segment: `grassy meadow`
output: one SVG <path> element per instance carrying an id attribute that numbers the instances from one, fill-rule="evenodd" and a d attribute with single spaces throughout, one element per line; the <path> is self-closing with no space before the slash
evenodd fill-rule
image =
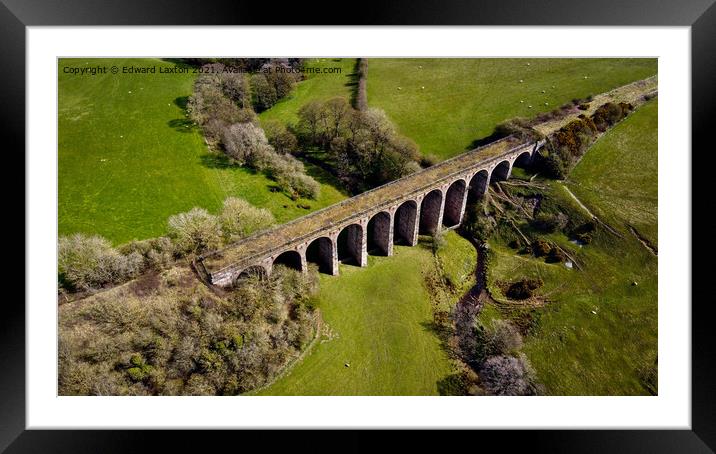
<path id="1" fill-rule="evenodd" d="M 137 65 L 173 68 L 175 63 L 152 59 L 60 59 L 58 68 L 59 86 L 58 113 L 58 162 L 59 170 L 58 229 L 60 235 L 80 232 L 103 235 L 116 244 L 131 240 L 159 236 L 165 233 L 167 217 L 197 206 L 215 212 L 227 196 L 238 196 L 257 206 L 268 208 L 281 223 L 344 199 L 345 195 L 331 185 L 332 177 L 317 167 L 307 165 L 307 173 L 322 183 L 320 199 L 293 201 L 281 192 L 272 192 L 274 183 L 263 175 L 244 168 L 229 166 L 222 157 L 209 153 L 200 132 L 187 121 L 184 110 L 187 98 L 192 92 L 194 74 L 105 74 L 93 76 L 75 76 L 63 73 L 64 66 L 116 65 L 120 66 Z M 311 209 L 300 208 L 298 204 L 307 204 Z"/>
<path id="2" fill-rule="evenodd" d="M 550 395 L 638 395 L 650 393 L 643 380 L 654 369 L 657 356 L 657 301 L 658 259 L 626 228 L 629 223 L 655 243 L 657 228 L 657 101 L 653 100 L 606 133 L 586 154 L 570 175 L 567 185 L 588 209 L 618 231 L 623 239 L 600 228 L 590 244 L 581 247 L 569 242 L 563 234 L 552 234 L 547 238 L 573 253 L 583 270 L 569 269 L 562 264 L 548 264 L 541 260 L 520 255 L 500 242 L 491 243 L 494 255 L 490 263 L 489 279 L 492 292 L 498 294 L 497 280 L 513 281 L 524 277 L 540 277 L 545 286 L 539 291 L 550 300 L 545 307 L 529 311 L 535 321 L 532 333 L 526 337 L 524 350 Z M 571 211 L 583 211 L 559 182 L 553 182 L 547 195 Z M 510 313 L 509 305 L 486 308 L 483 318 L 492 318 L 496 312 Z"/>
<path id="3" fill-rule="evenodd" d="M 265 395 L 438 395 L 440 382 L 452 372 L 452 365 L 430 325 L 433 320 L 433 300 L 424 280 L 424 271 L 436 269 L 436 259 L 428 246 L 421 244 L 414 247 L 396 246 L 394 257 L 369 257 L 369 265 L 365 268 L 341 265 L 339 277 L 321 275 L 320 292 L 316 305 L 321 311 L 328 332 L 305 358 L 274 384 L 259 393 Z M 470 243 L 453 232 L 446 234 L 446 244 L 439 254 L 441 269 L 455 281 L 469 287 L 475 281 L 472 272 L 475 266 L 476 254 Z"/>
<path id="4" fill-rule="evenodd" d="M 599 228 L 591 244 L 579 248 L 560 233 L 547 238 L 575 254 L 583 271 L 520 255 L 499 241 L 493 241 L 488 279 L 492 292 L 500 296 L 496 281 L 538 276 L 545 282 L 540 292 L 551 302 L 527 311 L 535 321 L 523 347 L 548 395 L 609 395 L 648 394 L 643 379 L 657 359 L 657 258 L 630 232 L 629 225 L 650 243 L 657 246 L 657 100 L 651 100 L 598 140 L 564 182 L 540 181 L 548 186 L 548 196 L 574 211 L 582 210 L 566 187 L 595 215 L 620 232 L 622 239 Z M 155 59 L 59 59 L 58 88 L 58 228 L 60 236 L 80 232 L 103 235 L 115 244 L 164 235 L 168 216 L 199 206 L 216 213 L 227 196 L 236 196 L 272 211 L 279 224 L 347 198 L 332 175 L 306 162 L 307 173 L 321 183 L 320 199 L 292 201 L 265 176 L 248 169 L 229 165 L 223 156 L 209 152 L 200 131 L 189 122 L 184 111 L 196 74 L 107 74 L 77 77 L 63 72 L 64 66 L 135 65 L 174 68 L 176 63 Z M 431 327 L 434 310 L 448 310 L 474 282 L 475 251 L 470 243 L 451 230 L 445 236 L 445 244 L 436 256 L 424 242 L 415 247 L 396 246 L 394 257 L 369 257 L 368 268 L 341 265 L 339 277 L 320 275 L 320 292 L 315 302 L 325 322 L 324 333 L 306 356 L 270 386 L 257 392 L 263 395 L 438 395 L 441 383 L 456 370 Z M 370 59 L 368 70 L 368 105 L 384 109 L 402 134 L 414 140 L 424 153 L 445 159 L 471 148 L 474 141 L 490 135 L 498 123 L 517 116 L 532 117 L 574 99 L 596 94 L 657 73 L 657 59 Z M 299 108 L 309 101 L 352 96 L 355 59 L 307 59 L 308 67 L 341 67 L 340 74 L 310 74 L 285 98 L 258 117 L 295 125 Z M 456 285 L 455 293 L 436 293 L 425 278 L 431 273 L 445 276 Z M 480 314 L 482 321 L 516 315 L 506 304 L 487 305 Z"/>
<path id="5" fill-rule="evenodd" d="M 500 122 L 516 117 L 532 117 L 541 112 L 547 112 L 573 99 L 607 91 L 621 85 L 656 74 L 657 59 L 556 59 L 552 58 L 488 59 L 395 59 L 370 58 L 368 72 L 368 102 L 370 106 L 382 108 L 397 125 L 401 133 L 417 142 L 423 154 L 432 154 L 443 160 L 471 148 L 473 141 L 489 136 Z"/>

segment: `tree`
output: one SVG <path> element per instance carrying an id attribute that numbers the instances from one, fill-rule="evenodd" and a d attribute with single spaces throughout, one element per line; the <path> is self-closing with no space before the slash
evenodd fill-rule
<path id="1" fill-rule="evenodd" d="M 326 143 L 330 143 L 333 139 L 341 134 L 349 115 L 351 108 L 346 99 L 339 97 L 328 99 L 323 105 L 324 112 L 321 117 L 324 122 L 325 139 Z"/>
<path id="2" fill-rule="evenodd" d="M 274 105 L 278 99 L 276 89 L 268 80 L 266 74 L 262 73 L 258 73 L 251 76 L 251 88 L 253 95 L 253 105 L 257 111 L 262 111 L 267 109 Z"/>
<path id="3" fill-rule="evenodd" d="M 298 128 L 306 140 L 311 144 L 316 145 L 318 141 L 319 133 L 319 128 L 323 113 L 321 103 L 317 101 L 311 101 L 300 108 L 298 112 L 299 119 Z"/>
<path id="4" fill-rule="evenodd" d="M 63 286 L 72 290 L 88 290 L 119 282 L 136 275 L 142 270 L 143 262 L 141 254 L 133 252 L 126 257 L 113 248 L 108 240 L 100 236 L 89 236 L 79 233 L 71 236 L 60 237 L 58 245 L 58 267 L 60 282 Z"/>
<path id="5" fill-rule="evenodd" d="M 522 346 L 523 340 L 518 330 L 513 324 L 508 321 L 500 319 L 496 319 L 490 325 L 485 334 L 485 340 L 488 345 L 488 348 L 491 355 L 503 355 L 512 353 L 518 351 Z"/>
<path id="6" fill-rule="evenodd" d="M 169 235 L 173 240 L 178 250 L 184 253 L 199 253 L 218 248 L 221 244 L 222 234 L 219 221 L 204 209 L 195 207 L 189 211 L 171 216 L 168 221 L 168 229 Z"/>
<path id="7" fill-rule="evenodd" d="M 248 122 L 233 124 L 224 130 L 223 137 L 223 142 L 227 155 L 235 160 L 242 165 L 255 163 L 261 152 L 266 152 L 270 146 L 266 138 L 262 129 L 253 123 Z"/>
<path id="8" fill-rule="evenodd" d="M 297 138 L 292 132 L 288 130 L 284 124 L 276 120 L 269 120 L 263 123 L 264 132 L 270 145 L 272 145 L 277 152 L 281 154 L 297 154 L 299 151 Z"/>
<path id="9" fill-rule="evenodd" d="M 510 395 L 514 396 L 531 395 L 537 395 L 537 390 L 534 380 L 534 373 L 526 357 L 522 354 L 517 357 L 500 355 L 488 358 L 481 367 L 479 375 L 484 388 L 489 394 L 496 395 Z"/>
<path id="10" fill-rule="evenodd" d="M 225 95 L 241 108 L 251 108 L 251 90 L 247 75 L 243 73 L 235 72 L 227 72 L 222 74 L 221 83 L 222 90 Z"/>
<path id="11" fill-rule="evenodd" d="M 224 237 L 229 242 L 236 241 L 257 231 L 269 227 L 275 223 L 274 217 L 269 210 L 255 207 L 248 202 L 242 199 L 233 197 L 228 197 L 224 202 L 219 218 Z"/>

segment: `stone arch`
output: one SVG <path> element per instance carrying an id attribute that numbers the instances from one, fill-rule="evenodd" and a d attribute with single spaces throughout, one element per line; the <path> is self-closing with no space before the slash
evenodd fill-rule
<path id="1" fill-rule="evenodd" d="M 529 150 L 522 153 L 514 160 L 513 167 L 528 168 L 531 163 L 532 159 L 532 155 Z"/>
<path id="2" fill-rule="evenodd" d="M 447 227 L 452 227 L 460 224 L 464 210 L 465 195 L 467 186 L 465 180 L 459 179 L 451 184 L 446 193 L 443 218 L 443 225 Z"/>
<path id="3" fill-rule="evenodd" d="M 342 229 L 337 238 L 337 247 L 338 261 L 342 263 L 360 266 L 362 261 L 363 235 L 364 235 L 363 228 L 360 224 L 350 224 Z"/>
<path id="4" fill-rule="evenodd" d="M 490 183 L 501 181 L 508 179 L 511 170 L 510 161 L 502 161 L 493 169 L 491 174 Z"/>
<path id="5" fill-rule="evenodd" d="M 440 226 L 443 203 L 443 193 L 439 189 L 435 189 L 427 194 L 422 201 L 420 212 L 420 234 L 433 234 L 437 232 Z"/>
<path id="6" fill-rule="evenodd" d="M 409 200 L 402 203 L 395 212 L 394 219 L 394 237 L 393 239 L 395 244 L 415 245 L 415 239 L 417 216 L 417 202 L 413 200 Z"/>
<path id="7" fill-rule="evenodd" d="M 299 271 L 303 271 L 302 260 L 301 254 L 294 250 L 287 250 L 282 253 L 273 260 L 273 267 L 280 265 Z"/>
<path id="8" fill-rule="evenodd" d="M 469 189 L 468 196 L 470 201 L 476 200 L 483 196 L 486 193 L 489 180 L 489 175 L 488 171 L 483 169 L 474 174 L 469 183 Z"/>
<path id="9" fill-rule="evenodd" d="M 306 261 L 308 262 L 317 264 L 319 268 L 319 272 L 330 274 L 335 274 L 334 265 L 334 245 L 332 240 L 327 237 L 320 237 L 313 240 L 306 249 Z"/>
<path id="10" fill-rule="evenodd" d="M 391 217 L 389 213 L 384 211 L 375 214 L 368 222 L 368 242 L 367 246 L 368 252 L 386 256 L 390 255 L 390 247 L 392 242 L 391 227 Z"/>
<path id="11" fill-rule="evenodd" d="M 256 277 L 263 279 L 267 278 L 268 274 L 266 268 L 260 265 L 253 265 L 255 266 L 250 266 L 243 270 L 238 275 L 235 280 L 235 284 L 239 284 L 244 280 Z"/>

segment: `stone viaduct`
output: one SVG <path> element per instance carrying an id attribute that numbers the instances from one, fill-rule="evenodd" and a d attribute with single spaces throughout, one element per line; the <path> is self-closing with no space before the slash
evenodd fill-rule
<path id="1" fill-rule="evenodd" d="M 321 272 L 337 275 L 340 262 L 366 267 L 368 254 L 392 256 L 394 244 L 416 245 L 420 234 L 432 234 L 442 229 L 456 228 L 462 222 L 468 197 L 476 198 L 484 194 L 490 182 L 508 179 L 513 167 L 528 164 L 545 141 L 522 141 L 512 135 L 500 140 L 467 152 L 418 172 L 276 227 L 255 234 L 225 248 L 200 257 L 195 263 L 196 270 L 210 283 L 220 286 L 229 286 L 244 273 L 259 272 L 269 274 L 275 265 L 280 264 L 304 271 L 309 262 L 317 264 Z M 637 107 L 658 93 L 658 77 L 652 76 L 594 96 L 587 110 L 578 110 L 568 115 L 546 120 L 532 127 L 546 137 L 580 115 L 591 115 L 600 106 L 607 102 L 627 102 Z"/>
<path id="2" fill-rule="evenodd" d="M 270 274 L 274 265 L 281 264 L 304 272 L 309 262 L 317 264 L 321 272 L 337 276 L 340 263 L 366 266 L 368 254 L 392 256 L 394 244 L 416 246 L 419 234 L 433 234 L 442 229 L 454 229 L 462 223 L 468 197 L 478 197 L 484 194 L 490 182 L 504 180 L 510 176 L 513 166 L 527 165 L 544 142 L 525 142 L 510 136 L 379 187 L 279 226 L 255 234 L 225 248 L 200 257 L 196 263 L 198 271 L 214 285 L 229 286 L 245 273 L 258 272 Z"/>

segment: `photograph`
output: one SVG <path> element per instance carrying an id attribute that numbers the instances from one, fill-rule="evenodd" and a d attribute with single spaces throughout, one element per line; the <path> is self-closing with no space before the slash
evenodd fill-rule
<path id="1" fill-rule="evenodd" d="M 179 57 L 56 56 L 57 140 L 56 387 L 59 396 L 467 396 L 478 405 L 489 396 L 659 396 L 659 132 L 658 57 L 435 57 L 426 52 L 424 57 L 189 56 Z M 668 111 L 666 87 L 662 107 Z"/>

